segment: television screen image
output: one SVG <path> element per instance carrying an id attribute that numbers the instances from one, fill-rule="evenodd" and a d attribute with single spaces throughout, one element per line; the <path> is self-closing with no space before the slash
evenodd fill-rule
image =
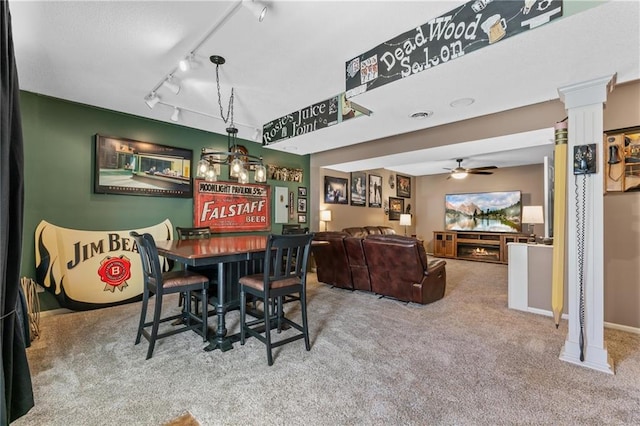
<path id="1" fill-rule="evenodd" d="M 491 192 L 456 194 L 445 194 L 445 229 L 457 231 L 476 231 L 521 233 L 521 191 L 506 191 L 504 192 Z"/>

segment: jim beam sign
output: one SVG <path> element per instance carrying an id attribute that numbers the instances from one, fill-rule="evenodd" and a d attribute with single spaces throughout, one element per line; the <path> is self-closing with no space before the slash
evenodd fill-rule
<path id="1" fill-rule="evenodd" d="M 35 230 L 36 260 L 36 281 L 53 293 L 62 307 L 73 309 L 91 309 L 139 300 L 143 290 L 143 276 L 140 257 L 135 241 L 129 234 L 130 230 L 110 231 L 91 231 L 70 229 L 57 226 L 42 220 Z M 173 226 L 168 219 L 161 223 L 147 228 L 135 229 L 140 233 L 149 233 L 157 240 L 167 240 L 173 238 Z M 161 265 L 168 271 L 168 262 L 161 257 Z"/>
<path id="2" fill-rule="evenodd" d="M 232 232 L 269 231 L 271 227 L 271 210 L 270 187 L 266 185 L 250 184 L 239 184 L 228 182 L 209 182 L 202 180 L 196 180 L 194 199 L 194 227 L 208 227 L 214 232 Z"/>
<path id="3" fill-rule="evenodd" d="M 563 0 L 472 0 L 444 14 L 381 44 L 366 52 L 346 62 L 346 96 L 349 98 L 463 56 L 484 47 L 537 27 L 562 16 Z"/>

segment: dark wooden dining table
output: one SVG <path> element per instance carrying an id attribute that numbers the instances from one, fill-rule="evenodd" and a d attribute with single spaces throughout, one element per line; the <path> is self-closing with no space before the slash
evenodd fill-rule
<path id="1" fill-rule="evenodd" d="M 205 349 L 226 351 L 233 348 L 233 343 L 239 339 L 236 335 L 228 336 L 226 327 L 225 318 L 227 311 L 239 307 L 239 292 L 238 279 L 243 275 L 256 272 L 261 268 L 267 241 L 267 235 L 242 235 L 234 236 L 213 237 L 208 239 L 173 240 L 156 241 L 158 253 L 166 258 L 194 267 L 203 267 L 217 265 L 217 294 L 210 299 L 210 304 L 214 305 L 217 318 L 217 326 L 215 334 L 209 337 L 209 344 Z"/>

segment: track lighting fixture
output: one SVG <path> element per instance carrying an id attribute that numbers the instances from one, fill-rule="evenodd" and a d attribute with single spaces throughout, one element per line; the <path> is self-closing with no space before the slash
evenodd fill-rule
<path id="1" fill-rule="evenodd" d="M 184 72 L 188 71 L 192 66 L 192 64 L 194 60 L 194 55 L 195 54 L 191 53 L 190 54 L 181 60 L 180 59 L 179 66 L 180 70 Z"/>
<path id="2" fill-rule="evenodd" d="M 151 92 L 145 99 L 146 104 L 147 104 L 150 109 L 153 109 L 155 106 L 160 100 L 160 99 L 156 94 L 155 92 Z"/>
<path id="3" fill-rule="evenodd" d="M 174 107 L 174 111 L 170 118 L 172 121 L 177 122 L 180 120 L 180 110 L 178 107 Z"/>
<path id="4" fill-rule="evenodd" d="M 169 75 L 166 80 L 161 84 L 168 89 L 173 93 L 177 95 L 180 91 L 180 85 L 178 84 L 176 79 L 171 75 Z"/>
<path id="5" fill-rule="evenodd" d="M 262 22 L 268 10 L 266 5 L 262 1 L 258 0 L 243 0 L 242 3 L 258 20 L 260 22 Z"/>

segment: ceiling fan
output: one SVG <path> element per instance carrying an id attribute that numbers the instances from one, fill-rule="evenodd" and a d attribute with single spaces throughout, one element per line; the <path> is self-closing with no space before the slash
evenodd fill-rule
<path id="1" fill-rule="evenodd" d="M 458 166 L 453 169 L 446 169 L 450 170 L 450 174 L 447 179 L 451 178 L 458 179 L 464 179 L 468 174 L 489 175 L 494 173 L 486 170 L 497 169 L 497 166 L 489 166 L 473 168 L 465 168 L 461 166 L 462 159 L 456 159 Z"/>

